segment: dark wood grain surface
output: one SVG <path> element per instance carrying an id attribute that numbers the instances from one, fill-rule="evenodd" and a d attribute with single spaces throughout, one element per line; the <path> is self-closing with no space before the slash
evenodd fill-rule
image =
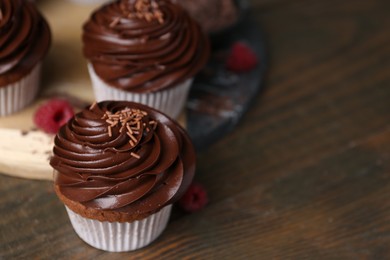
<path id="1" fill-rule="evenodd" d="M 64 208 L 54 194 L 50 182 L 32 181 L 0 176 L 0 259 L 54 259 L 58 258 L 81 259 L 282 259 L 390 259 L 390 1 L 344 0 L 313 1 L 309 0 L 252 0 L 252 11 L 267 36 L 269 55 L 269 69 L 264 91 L 257 97 L 254 104 L 235 130 L 198 156 L 198 169 L 196 179 L 206 185 L 210 198 L 210 204 L 199 213 L 188 215 L 176 211 L 166 230 L 158 240 L 147 248 L 130 253 L 108 253 L 91 248 L 79 239 L 72 229 Z"/>

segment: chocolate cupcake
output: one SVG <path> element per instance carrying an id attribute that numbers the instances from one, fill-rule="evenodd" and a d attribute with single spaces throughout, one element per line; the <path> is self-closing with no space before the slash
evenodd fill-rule
<path id="1" fill-rule="evenodd" d="M 103 101 L 83 110 L 62 127 L 55 138 L 54 155 L 50 162 L 55 171 L 54 177 L 55 189 L 58 196 L 65 205 L 76 233 L 87 243 L 97 248 L 109 251 L 129 251 L 146 246 L 160 235 L 168 222 L 172 203 L 179 199 L 191 183 L 195 169 L 195 155 L 192 143 L 186 133 L 176 122 L 153 108 L 137 103 L 122 101 Z"/>
<path id="2" fill-rule="evenodd" d="M 19 111 L 34 100 L 38 92 L 40 84 L 41 61 L 47 52 L 50 44 L 51 36 L 48 24 L 43 17 L 38 11 L 34 4 L 28 1 L 18 0 L 1 0 L 0 3 L 0 116 L 4 116 Z"/>
<path id="3" fill-rule="evenodd" d="M 143 103 L 162 111 L 174 118 L 178 116 L 184 107 L 190 86 L 194 75 L 201 70 L 208 60 L 210 50 L 208 38 L 204 35 L 199 25 L 178 5 L 172 3 L 168 0 L 122 0 L 105 5 L 93 13 L 83 28 L 84 55 L 89 61 L 89 69 L 95 94 L 96 100 L 125 100 Z"/>

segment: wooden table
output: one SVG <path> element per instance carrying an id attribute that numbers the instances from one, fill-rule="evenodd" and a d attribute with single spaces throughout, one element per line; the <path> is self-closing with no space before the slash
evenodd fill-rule
<path id="1" fill-rule="evenodd" d="M 80 240 L 72 229 L 64 208 L 53 192 L 52 183 L 0 176 L 0 259 L 30 258 L 109 259 L 133 258 L 138 259 L 273 259 L 390 259 L 390 5 L 389 1 L 346 0 L 342 1 L 282 0 L 252 0 L 252 7 L 254 15 L 263 28 L 269 44 L 269 68 L 265 90 L 257 97 L 253 106 L 235 130 L 199 156 L 196 179 L 206 185 L 211 202 L 205 209 L 195 214 L 186 215 L 176 211 L 167 229 L 157 241 L 148 247 L 132 253 L 112 254 L 93 249 Z"/>

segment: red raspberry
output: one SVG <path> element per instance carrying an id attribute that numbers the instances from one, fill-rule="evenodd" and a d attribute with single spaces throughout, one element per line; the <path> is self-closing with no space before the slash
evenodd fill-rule
<path id="1" fill-rule="evenodd" d="M 67 101 L 60 99 L 53 99 L 40 106 L 36 111 L 34 117 L 34 122 L 38 128 L 42 129 L 43 131 L 48 133 L 53 134 L 57 133 L 61 126 L 67 123 L 67 122 L 74 114 L 73 108 Z"/>
<path id="2" fill-rule="evenodd" d="M 178 205 L 184 210 L 188 212 L 195 212 L 201 210 L 208 202 L 208 198 L 207 193 L 205 189 L 202 184 L 196 183 L 192 183 L 189 187 L 185 194 L 183 196 L 178 202 Z"/>
<path id="3" fill-rule="evenodd" d="M 237 42 L 233 44 L 233 45 L 226 61 L 226 68 L 229 70 L 236 72 L 244 72 L 249 71 L 255 67 L 257 66 L 258 60 L 256 54 L 249 46 L 242 42 Z"/>

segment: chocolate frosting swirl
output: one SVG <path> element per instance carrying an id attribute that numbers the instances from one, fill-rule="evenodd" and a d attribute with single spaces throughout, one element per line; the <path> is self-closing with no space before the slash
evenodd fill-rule
<path id="1" fill-rule="evenodd" d="M 48 50 L 51 40 L 51 36 L 48 24 L 43 17 L 38 11 L 34 4 L 28 1 L 16 0 L 0 0 L 0 75 L 7 75 L 0 77 L 0 86 L 4 86 L 19 80 L 31 71 L 34 66 L 41 60 Z"/>
<path id="2" fill-rule="evenodd" d="M 96 73 L 99 77 L 111 86 L 135 92 L 150 92 L 171 87 L 193 76 L 204 66 L 208 59 L 210 50 L 208 38 L 203 33 L 199 25 L 178 5 L 172 3 L 168 0 L 122 0 L 105 5 L 93 13 L 84 26 L 83 40 L 84 44 L 83 52 L 87 59 L 91 62 Z"/>
<path id="3" fill-rule="evenodd" d="M 61 129 L 55 138 L 54 155 L 50 162 L 55 171 L 55 183 L 63 195 L 70 200 L 78 202 L 89 208 L 140 214 L 157 211 L 164 206 L 175 202 L 187 188 L 192 180 L 195 169 L 195 154 L 191 141 L 183 129 L 175 122 L 163 114 L 151 108 L 140 104 L 129 102 L 105 101 L 94 105 L 78 113 L 65 125 Z M 138 118 L 139 123 L 137 128 L 137 122 L 129 117 Z"/>

